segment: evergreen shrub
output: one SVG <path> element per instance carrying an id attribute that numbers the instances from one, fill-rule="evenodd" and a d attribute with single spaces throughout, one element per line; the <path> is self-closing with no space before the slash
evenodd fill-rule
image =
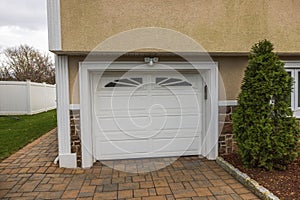
<path id="1" fill-rule="evenodd" d="M 284 170 L 288 164 L 295 160 L 297 156 L 297 146 L 299 135 L 299 127 L 290 107 L 290 96 L 292 91 L 293 79 L 284 69 L 284 63 L 280 61 L 278 56 L 273 51 L 273 44 L 267 40 L 263 40 L 254 45 L 251 50 L 248 63 L 238 99 L 238 105 L 236 110 L 233 115 L 233 132 L 238 148 L 238 152 L 241 157 L 243 164 L 249 167 L 257 167 L 264 168 L 268 170 L 277 169 Z"/>

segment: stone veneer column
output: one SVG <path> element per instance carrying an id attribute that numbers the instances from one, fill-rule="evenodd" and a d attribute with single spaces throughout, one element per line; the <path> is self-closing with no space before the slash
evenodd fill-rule
<path id="1" fill-rule="evenodd" d="M 233 152 L 237 149 L 236 145 L 234 141 L 233 130 L 232 132 L 233 126 L 232 119 L 232 115 L 236 107 L 237 106 L 219 106 L 219 127 L 222 128 L 221 133 L 219 136 L 218 147 L 219 151 L 219 155 L 224 155 L 229 154 Z"/>
<path id="2" fill-rule="evenodd" d="M 82 160 L 81 155 L 82 155 L 81 148 L 80 128 L 80 111 L 78 110 L 70 110 L 70 125 L 71 143 L 71 153 L 76 153 L 77 165 L 77 167 L 81 167 Z"/>

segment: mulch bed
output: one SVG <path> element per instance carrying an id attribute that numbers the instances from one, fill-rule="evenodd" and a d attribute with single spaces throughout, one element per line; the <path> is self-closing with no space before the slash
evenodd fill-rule
<path id="1" fill-rule="evenodd" d="M 261 169 L 257 168 L 253 169 L 247 168 L 243 166 L 240 158 L 238 154 L 233 153 L 233 154 L 222 156 L 226 161 L 230 163 L 241 171 L 245 173 L 253 179 L 257 181 L 258 183 L 266 188 L 281 199 L 288 200 L 300 200 L 300 155 L 298 159 L 288 166 L 287 171 L 278 171 L 276 170 L 272 171 L 268 171 Z"/>

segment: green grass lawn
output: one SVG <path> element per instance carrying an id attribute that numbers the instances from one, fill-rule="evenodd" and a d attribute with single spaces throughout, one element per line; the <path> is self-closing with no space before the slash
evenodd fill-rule
<path id="1" fill-rule="evenodd" d="M 31 142 L 52 129 L 56 127 L 56 109 L 51 111 L 45 112 L 39 114 L 28 116 L 30 115 L 14 116 L 0 116 L 0 161 L 1 161 L 15 152 L 27 144 Z"/>

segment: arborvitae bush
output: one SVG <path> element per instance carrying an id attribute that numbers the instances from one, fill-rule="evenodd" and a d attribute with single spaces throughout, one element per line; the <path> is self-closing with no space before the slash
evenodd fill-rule
<path id="1" fill-rule="evenodd" d="M 238 99 L 238 105 L 233 117 L 233 129 L 234 135 L 238 148 L 238 152 L 241 157 L 243 164 L 249 167 L 257 167 L 264 168 L 268 170 L 277 169 L 284 170 L 288 164 L 292 162 L 297 156 L 297 144 L 299 136 L 299 129 L 290 107 L 290 95 L 292 91 L 293 80 L 284 69 L 284 63 L 280 61 L 277 55 L 273 51 L 273 44 L 267 40 L 263 40 L 253 46 L 249 58 L 248 64 L 242 84 L 240 93 Z"/>

